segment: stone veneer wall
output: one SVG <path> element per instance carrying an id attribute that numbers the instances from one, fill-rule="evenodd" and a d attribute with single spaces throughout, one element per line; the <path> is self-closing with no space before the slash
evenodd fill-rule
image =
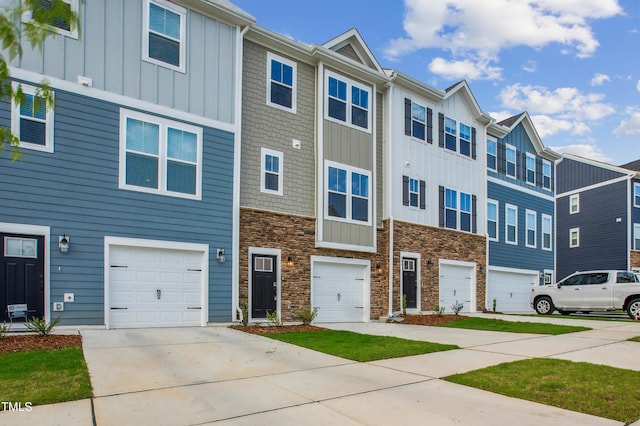
<path id="1" fill-rule="evenodd" d="M 311 288 L 310 290 L 311 266 L 310 255 L 363 259 L 371 261 L 370 293 L 370 319 L 388 316 L 388 278 L 386 264 L 388 249 L 388 228 L 378 228 L 377 233 L 378 244 L 376 253 L 368 253 L 320 248 L 315 247 L 316 239 L 315 235 L 316 221 L 313 217 L 298 216 L 241 207 L 240 213 L 239 294 L 241 303 L 248 300 L 248 247 L 281 249 L 281 297 L 280 304 L 282 321 L 296 321 L 295 313 L 299 308 L 310 306 Z M 292 266 L 287 265 L 288 256 L 292 257 Z"/>
<path id="2" fill-rule="evenodd" d="M 630 269 L 633 268 L 640 268 L 640 251 L 632 251 L 634 250 L 630 251 Z"/>
<path id="3" fill-rule="evenodd" d="M 419 306 L 420 310 L 433 310 L 438 303 L 439 297 L 439 260 L 444 259 L 469 262 L 475 262 L 477 266 L 476 287 L 476 310 L 481 311 L 485 308 L 486 270 L 486 237 L 459 231 L 414 224 L 394 220 L 393 231 L 394 256 L 393 291 L 393 309 L 395 313 L 401 310 L 401 266 L 400 251 L 421 253 L 420 272 L 421 300 Z M 389 227 L 386 221 L 384 227 Z M 432 266 L 427 263 L 431 260 Z"/>

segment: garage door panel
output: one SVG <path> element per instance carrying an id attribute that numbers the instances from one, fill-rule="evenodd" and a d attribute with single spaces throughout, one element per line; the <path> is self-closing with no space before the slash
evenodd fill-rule
<path id="1" fill-rule="evenodd" d="M 439 297 L 439 305 L 445 308 L 445 312 L 453 312 L 452 306 L 458 303 L 462 303 L 463 307 L 461 312 L 470 312 L 473 310 L 471 294 L 472 289 L 474 268 L 472 266 L 443 264 L 440 266 Z"/>
<path id="2" fill-rule="evenodd" d="M 533 287 L 538 280 L 538 275 L 537 271 L 526 273 L 506 271 L 489 271 L 488 278 L 488 284 L 487 299 L 491 309 L 493 308 L 493 300 L 496 299 L 496 310 L 503 312 L 528 312 L 532 310 L 529 303 L 530 294 Z"/>
<path id="3" fill-rule="evenodd" d="M 313 306 L 318 309 L 317 322 L 343 322 L 364 321 L 364 301 L 365 283 L 364 276 L 366 272 L 366 267 L 362 265 L 353 265 L 338 263 L 318 263 L 314 263 L 313 290 Z"/>

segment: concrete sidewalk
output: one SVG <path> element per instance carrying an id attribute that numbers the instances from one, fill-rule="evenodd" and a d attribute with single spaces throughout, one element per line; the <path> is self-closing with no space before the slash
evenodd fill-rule
<path id="1" fill-rule="evenodd" d="M 122 425 L 133 424 L 150 425 L 237 424 L 376 424 L 549 425 L 622 425 L 618 422 L 499 395 L 438 380 L 448 375 L 530 357 L 550 357 L 607 364 L 622 368 L 640 370 L 640 364 L 634 356 L 640 343 L 624 341 L 630 337 L 640 335 L 640 323 L 572 320 L 549 317 L 508 317 L 504 319 L 581 324 L 595 330 L 560 336 L 527 335 L 381 323 L 322 324 L 329 328 L 459 345 L 460 350 L 364 363 L 354 362 L 223 327 L 128 330 L 82 330 L 85 354 L 94 388 L 94 399 L 36 407 L 30 412 L 0 412 L 0 424 Z"/>

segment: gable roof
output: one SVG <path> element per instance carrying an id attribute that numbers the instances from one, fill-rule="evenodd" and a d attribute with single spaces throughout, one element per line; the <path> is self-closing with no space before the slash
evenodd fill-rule
<path id="1" fill-rule="evenodd" d="M 557 160 L 561 158 L 561 155 L 544 146 L 543 142 L 538 133 L 528 112 L 526 111 L 520 113 L 501 121 L 497 124 L 506 128 L 510 131 L 514 129 L 520 124 L 522 124 L 537 153 L 551 160 Z"/>
<path id="2" fill-rule="evenodd" d="M 333 51 L 375 70 L 380 73 L 384 71 L 356 28 L 353 28 L 321 45 L 323 47 Z"/>
<path id="3" fill-rule="evenodd" d="M 467 104 L 471 111 L 473 111 L 475 117 L 480 117 L 480 121 L 487 125 L 494 119 L 486 113 L 482 111 L 466 80 L 461 80 L 460 82 L 456 83 L 449 87 L 445 89 L 445 99 L 453 96 L 457 94 L 460 94 Z"/>
<path id="4" fill-rule="evenodd" d="M 621 165 L 620 167 L 631 170 L 640 172 L 640 159 Z"/>

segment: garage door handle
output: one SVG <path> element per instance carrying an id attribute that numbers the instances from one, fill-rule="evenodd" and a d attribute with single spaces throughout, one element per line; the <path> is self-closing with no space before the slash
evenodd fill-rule
<path id="1" fill-rule="evenodd" d="M 114 310 L 126 310 L 129 308 L 125 307 L 112 307 L 109 309 Z"/>
<path id="2" fill-rule="evenodd" d="M 364 306 L 356 306 L 353 308 L 360 309 L 364 309 Z"/>
<path id="3" fill-rule="evenodd" d="M 201 307 L 187 307 L 188 310 L 201 310 Z"/>
<path id="4" fill-rule="evenodd" d="M 337 296 L 337 300 L 340 301 L 341 297 L 340 293 L 338 293 Z"/>

